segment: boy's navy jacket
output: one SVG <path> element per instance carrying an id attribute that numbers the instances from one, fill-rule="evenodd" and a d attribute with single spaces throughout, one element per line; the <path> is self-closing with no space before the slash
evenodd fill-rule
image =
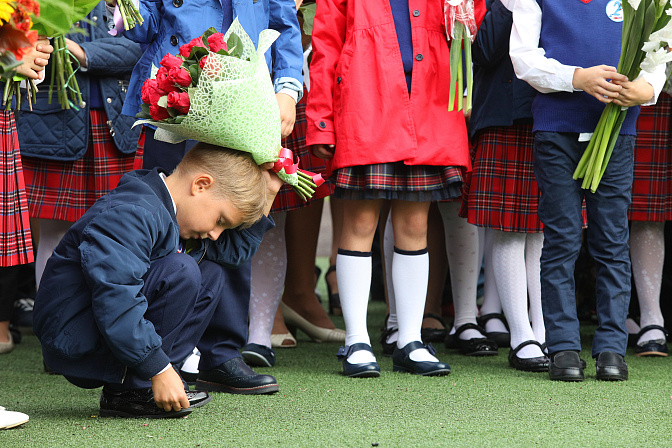
<path id="1" fill-rule="evenodd" d="M 509 39 L 513 22 L 512 13 L 498 0 L 486 0 L 487 12 L 480 26 L 472 49 L 474 69 L 473 108 L 470 121 L 470 131 L 472 138 L 479 130 L 489 127 L 512 126 L 515 120 L 532 118 L 531 106 L 537 92 L 527 82 L 519 80 L 515 75 L 509 55 Z"/>
<path id="2" fill-rule="evenodd" d="M 75 74 L 80 88 L 85 106 L 78 111 L 74 109 L 63 110 L 58 102 L 55 92 L 50 105 L 48 82 L 50 78 L 51 63 L 46 68 L 45 82 L 40 86 L 37 95 L 37 104 L 33 105 L 33 111 L 28 111 L 26 99 L 24 94 L 22 110 L 17 113 L 17 127 L 22 156 L 27 156 L 62 161 L 79 160 L 85 153 L 89 144 L 90 113 L 89 115 L 91 83 L 98 83 L 103 107 L 107 116 L 108 129 L 117 148 L 121 153 L 130 154 L 136 152 L 140 127 L 130 129 L 136 119 L 121 114 L 131 72 L 142 54 L 140 45 L 126 38 L 115 38 L 109 35 L 106 20 L 105 2 L 100 2 L 87 17 L 91 26 L 78 22 L 75 26 L 83 28 L 89 33 L 88 37 L 82 33 L 71 33 L 66 36 L 81 46 L 86 52 L 88 60 L 88 70 Z"/>
<path id="3" fill-rule="evenodd" d="M 34 313 L 34 329 L 41 342 L 46 365 L 69 377 L 92 379 L 108 383 L 122 383 L 127 367 L 148 380 L 170 363 L 151 322 L 144 319 L 148 301 L 141 292 L 144 276 L 153 261 L 178 251 L 180 247 L 179 230 L 171 197 L 158 169 L 133 171 L 123 176 L 118 187 L 99 199 L 66 234 L 47 263 L 35 302 Z M 257 250 L 265 232 L 274 226 L 272 219 L 264 216 L 261 221 L 246 229 L 225 230 L 216 242 L 203 240 L 198 248 L 189 252 L 197 261 L 203 258 L 228 266 L 236 266 L 250 259 Z"/>

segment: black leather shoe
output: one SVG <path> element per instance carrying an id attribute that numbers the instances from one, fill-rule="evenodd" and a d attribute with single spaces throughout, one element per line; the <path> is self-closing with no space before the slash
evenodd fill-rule
<path id="1" fill-rule="evenodd" d="M 508 358 L 510 366 L 518 370 L 533 372 L 544 372 L 549 370 L 549 365 L 550 361 L 548 357 L 544 355 L 545 356 L 530 358 L 519 358 L 517 355 L 520 350 L 526 346 L 531 345 L 535 345 L 539 346 L 543 354 L 543 346 L 537 341 L 533 340 L 529 340 L 523 342 L 509 352 Z"/>
<path id="2" fill-rule="evenodd" d="M 427 349 L 433 355 L 437 352 L 431 344 L 425 345 L 419 341 L 413 341 L 405 346 L 403 349 L 395 348 L 393 356 L 393 372 L 405 372 L 425 376 L 439 376 L 451 374 L 450 366 L 447 363 L 427 361 L 413 361 L 410 357 L 410 353 L 417 349 Z"/>
<path id="3" fill-rule="evenodd" d="M 137 389 L 117 391 L 104 387 L 101 393 L 100 402 L 100 416 L 105 417 L 144 418 L 156 419 L 161 418 L 174 418 L 183 417 L 191 413 L 193 409 L 203 406 L 213 399 L 206 392 L 198 391 L 186 391 L 187 397 L 190 403 L 190 407 L 179 411 L 173 411 L 167 412 L 161 408 L 159 408 L 154 400 L 152 389 Z"/>
<path id="4" fill-rule="evenodd" d="M 606 381 L 624 381 L 628 379 L 628 368 L 623 356 L 614 352 L 606 351 L 599 354 L 596 359 L 596 379 Z"/>
<path id="5" fill-rule="evenodd" d="M 642 357 L 668 357 L 668 351 L 666 339 L 658 339 L 654 340 L 651 340 L 640 343 L 635 342 L 635 355 Z M 637 341 L 638 341 L 640 337 L 650 330 L 661 330 L 667 339 L 668 334 L 667 330 L 663 327 L 656 325 L 651 325 L 642 328 L 636 337 Z"/>
<path id="6" fill-rule="evenodd" d="M 357 343 L 350 346 L 342 347 L 341 346 L 337 354 L 337 359 L 343 363 L 343 372 L 345 376 L 353 378 L 363 378 L 380 377 L 380 369 L 377 362 L 360 363 L 356 364 L 348 362 L 347 358 L 353 353 L 357 351 L 367 351 L 373 353 L 370 345 L 363 343 Z"/>
<path id="7" fill-rule="evenodd" d="M 484 332 L 485 336 L 490 339 L 495 341 L 498 347 L 508 347 L 510 344 L 510 332 Z M 477 320 L 479 327 L 485 328 L 488 321 L 492 319 L 496 319 L 501 321 L 507 330 L 509 330 L 508 324 L 503 314 L 499 313 L 488 313 L 490 314 L 481 315 Z"/>
<path id="8" fill-rule="evenodd" d="M 396 345 L 396 341 L 391 343 L 387 343 L 388 337 L 399 330 L 396 326 L 392 328 L 382 330 L 380 341 L 382 348 L 383 355 L 390 357 L 393 355 Z"/>
<path id="9" fill-rule="evenodd" d="M 241 354 L 244 360 L 248 365 L 256 367 L 270 367 L 274 366 L 276 362 L 275 353 L 273 349 L 259 344 L 250 343 L 252 344 L 246 344 L 242 349 Z"/>
<path id="10" fill-rule="evenodd" d="M 424 343 L 437 342 L 444 342 L 447 334 L 446 326 L 441 316 L 431 313 L 426 313 L 423 315 L 423 319 L 430 318 L 434 319 L 440 323 L 444 328 L 421 328 L 421 338 Z"/>
<path id="11" fill-rule="evenodd" d="M 551 380 L 574 382 L 584 381 L 584 376 L 583 367 L 578 352 L 569 350 L 565 351 L 560 351 L 555 353 L 550 356 L 549 375 Z"/>
<path id="12" fill-rule="evenodd" d="M 485 330 L 481 327 L 472 323 L 468 323 L 457 327 L 455 333 L 447 335 L 445 341 L 446 348 L 457 348 L 463 355 L 470 356 L 494 356 L 498 354 L 498 346 L 495 341 L 486 337 L 467 339 L 462 339 L 458 336 L 466 330 L 471 329 L 478 331 L 481 335 L 485 335 Z"/>
<path id="13" fill-rule="evenodd" d="M 196 382 L 196 387 L 201 390 L 230 393 L 235 394 L 270 394 L 278 392 L 279 388 L 276 380 L 273 376 L 258 374 L 251 369 L 243 360 L 241 357 L 236 357 L 213 369 L 206 371 L 201 371 Z"/>

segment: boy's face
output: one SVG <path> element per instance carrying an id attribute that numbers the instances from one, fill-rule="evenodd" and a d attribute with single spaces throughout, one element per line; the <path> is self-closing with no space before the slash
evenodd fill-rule
<path id="1" fill-rule="evenodd" d="M 179 204 L 176 216 L 180 231 L 180 237 L 184 239 L 200 239 L 209 238 L 215 241 L 224 230 L 240 226 L 243 222 L 242 213 L 228 200 L 215 195 L 211 177 L 204 175 L 193 180 L 191 187 L 191 194 Z"/>

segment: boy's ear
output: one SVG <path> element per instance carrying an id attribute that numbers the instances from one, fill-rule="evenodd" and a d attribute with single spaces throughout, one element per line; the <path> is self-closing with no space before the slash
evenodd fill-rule
<path id="1" fill-rule="evenodd" d="M 193 178 L 192 183 L 192 194 L 195 194 L 206 191 L 211 188 L 214 183 L 214 178 L 210 175 L 206 173 L 200 173 Z"/>

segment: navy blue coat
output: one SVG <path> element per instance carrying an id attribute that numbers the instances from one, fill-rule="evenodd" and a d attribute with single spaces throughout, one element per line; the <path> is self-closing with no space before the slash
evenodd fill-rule
<path id="1" fill-rule="evenodd" d="M 48 96 L 51 64 L 47 66 L 45 81 L 38 86 L 37 104 L 33 105 L 33 113 L 28 110 L 25 96 L 23 110 L 17 113 L 17 125 L 21 155 L 63 161 L 77 160 L 82 157 L 87 150 L 89 137 L 89 101 L 90 83 L 95 81 L 99 84 L 103 105 L 108 118 L 108 127 L 117 149 L 126 155 L 136 151 L 140 128 L 130 129 L 136 119 L 121 114 L 131 72 L 142 54 L 140 45 L 125 38 L 114 38 L 108 34 L 105 2 L 100 2 L 87 17 L 92 22 L 90 40 L 83 33 L 73 33 L 66 36 L 84 48 L 88 58 L 88 70 L 78 71 L 76 75 L 85 105 L 79 110 L 62 110 L 54 91 L 52 103 L 48 105 Z"/>
<path id="2" fill-rule="evenodd" d="M 532 118 L 531 107 L 536 91 L 527 83 L 518 79 L 515 75 L 509 55 L 509 42 L 513 20 L 511 12 L 498 0 L 486 0 L 488 10 L 481 24 L 472 49 L 472 56 L 474 68 L 473 106 L 470 122 L 470 130 L 472 137 L 482 128 L 497 126 L 512 126 L 515 120 Z"/>
<path id="3" fill-rule="evenodd" d="M 143 319 L 148 303 L 141 291 L 144 284 L 143 277 L 153 261 L 177 252 L 180 247 L 179 230 L 171 197 L 158 169 L 133 171 L 123 176 L 118 187 L 98 200 L 69 230 L 54 251 L 46 266 L 35 301 L 33 328 L 40 340 L 47 365 L 66 376 L 115 383 L 121 383 L 128 367 L 141 377 L 149 380 L 171 362 L 161 347 L 161 340 L 150 321 Z M 250 259 L 259 247 L 263 236 L 274 224 L 270 218 L 264 217 L 250 228 L 225 230 L 215 242 L 204 240 L 194 241 L 201 246 L 189 252 L 198 262 L 202 257 L 229 266 L 237 266 Z"/>

